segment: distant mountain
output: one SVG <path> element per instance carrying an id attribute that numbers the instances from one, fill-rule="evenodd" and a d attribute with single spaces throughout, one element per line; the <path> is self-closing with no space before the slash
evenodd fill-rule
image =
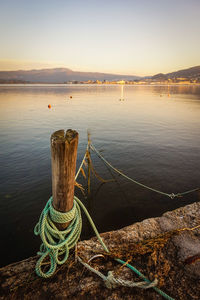
<path id="1" fill-rule="evenodd" d="M 200 66 L 197 66 L 190 68 L 177 71 L 170 73 L 168 73 L 166 74 L 167 78 L 171 78 L 170 79 L 174 78 L 185 77 L 189 79 L 191 78 L 191 79 L 195 77 L 199 77 L 200 79 Z"/>
<path id="2" fill-rule="evenodd" d="M 200 66 L 190 68 L 181 70 L 165 74 L 161 73 L 157 74 L 153 76 L 143 77 L 132 75 L 124 75 L 103 73 L 91 72 L 77 72 L 67 68 L 56 68 L 50 69 L 32 70 L 4 71 L 0 71 L 0 83 L 63 83 L 73 81 L 73 82 L 80 81 L 86 81 L 90 80 L 94 81 L 98 80 L 103 81 L 117 81 L 121 80 L 134 81 L 134 80 L 138 81 L 143 80 L 159 82 L 163 82 L 169 79 L 177 79 L 183 78 L 191 81 L 195 79 L 196 81 L 200 82 Z"/>
<path id="3" fill-rule="evenodd" d="M 25 71 L 27 70 L 10 71 L 0 71 L 0 82 L 7 82 L 24 81 L 32 83 L 62 83 L 70 81 L 79 81 L 98 80 L 102 80 L 100 81 L 106 80 L 110 81 L 115 80 L 131 80 L 140 79 L 139 76 L 109 74 L 105 73 L 87 72 L 76 72 L 71 70 L 67 68 L 56 68 L 52 69 L 31 70 Z"/>
<path id="4" fill-rule="evenodd" d="M 159 73 L 151 77 L 152 80 L 158 81 L 162 81 L 167 80 L 167 75 L 166 75 L 162 73 Z"/>
<path id="5" fill-rule="evenodd" d="M 194 67 L 177 71 L 165 74 L 161 73 L 155 75 L 151 77 L 152 80 L 163 81 L 168 79 L 183 78 L 187 78 L 188 80 L 193 79 L 200 79 L 200 66 L 196 66 Z"/>

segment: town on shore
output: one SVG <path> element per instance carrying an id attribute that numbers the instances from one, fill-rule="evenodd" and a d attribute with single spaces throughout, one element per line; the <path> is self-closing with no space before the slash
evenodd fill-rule
<path id="1" fill-rule="evenodd" d="M 89 80 L 83 81 L 73 80 L 62 82 L 54 82 L 54 84 L 81 84 L 85 84 L 92 85 L 90 84 L 99 85 L 114 85 L 118 84 L 135 85 L 200 85 L 200 79 L 190 79 L 182 77 L 181 78 L 177 78 L 164 80 L 156 80 L 151 78 L 131 80 L 101 80 Z M 17 80 L 13 79 L 9 80 L 1 80 L 0 78 L 0 84 L 52 84 L 52 82 L 45 82 L 39 81 L 34 82 L 22 80 Z"/>
<path id="2" fill-rule="evenodd" d="M 177 84 L 182 85 L 180 84 L 187 85 L 192 84 L 192 85 L 196 84 L 200 84 L 200 79 L 190 79 L 182 77 L 178 78 L 164 80 L 160 80 L 149 78 L 144 79 L 128 80 L 122 80 L 118 81 L 112 80 L 113 81 L 106 80 L 100 81 L 102 80 L 96 80 L 78 81 L 76 80 L 64 82 L 67 84 L 100 84 L 98 85 L 105 84 L 119 84 L 138 85 L 156 85 L 160 84 L 164 85 Z"/>
<path id="3" fill-rule="evenodd" d="M 75 71 L 65 68 L 43 69 L 39 70 L 29 70 L 7 71 L 0 71 L 0 84 L 43 84 L 110 84 L 118 84 L 141 85 L 168 85 L 172 84 L 185 85 L 193 85 L 200 84 L 200 66 L 190 68 L 181 70 L 165 74 L 163 73 L 159 73 L 153 76 L 145 76 L 141 77 L 134 75 L 124 75 L 103 73 L 87 72 L 79 72 Z"/>

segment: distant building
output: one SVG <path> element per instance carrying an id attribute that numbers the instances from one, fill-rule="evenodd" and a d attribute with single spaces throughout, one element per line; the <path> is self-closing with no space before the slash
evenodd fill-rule
<path id="1" fill-rule="evenodd" d="M 125 84 L 125 81 L 123 80 L 121 80 L 116 82 L 119 84 Z"/>

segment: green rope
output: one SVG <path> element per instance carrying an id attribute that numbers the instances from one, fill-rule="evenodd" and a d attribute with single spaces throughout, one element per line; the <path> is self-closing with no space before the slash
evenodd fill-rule
<path id="1" fill-rule="evenodd" d="M 105 251 L 109 253 L 109 251 L 107 247 L 103 241 L 92 219 L 87 210 L 81 201 L 76 197 L 75 198 L 76 200 L 83 210 L 87 217 L 91 225 L 91 226 L 95 233 L 98 239 Z M 147 283 L 151 283 L 151 281 L 144 276 L 141 272 L 131 265 L 126 263 L 126 262 L 120 259 L 115 259 L 115 260 L 123 265 L 126 264 L 127 267 L 131 269 L 133 271 L 140 277 L 146 281 Z M 155 290 L 161 295 L 165 298 L 169 300 L 174 300 L 173 298 L 169 296 L 161 290 L 160 289 L 156 287 L 151 287 Z"/>
<path id="2" fill-rule="evenodd" d="M 37 261 L 35 269 L 38 276 L 45 278 L 51 277 L 54 273 L 58 264 L 59 265 L 64 264 L 68 258 L 70 249 L 75 247 L 80 237 L 82 226 L 82 221 L 80 207 L 82 208 L 92 227 L 99 241 L 106 252 L 109 253 L 108 249 L 100 235 L 91 217 L 83 203 L 74 195 L 74 203 L 73 207 L 69 212 L 63 213 L 54 209 L 52 205 L 53 198 L 51 196 L 40 216 L 39 220 L 34 229 L 35 235 L 40 235 L 42 242 L 40 250 L 37 254 L 41 256 Z M 116 284 L 120 284 L 126 286 L 137 286 L 143 288 L 153 287 L 160 295 L 169 300 L 175 300 L 169 296 L 155 286 L 156 282 L 152 282 L 148 279 L 138 270 L 129 264 L 126 264 L 122 259 L 115 259 L 118 263 L 125 264 L 147 283 L 147 285 L 142 283 L 132 283 L 114 278 L 111 271 L 106 277 L 96 270 L 94 272 L 105 280 L 110 288 Z M 66 230 L 59 231 L 53 222 L 58 223 L 65 223 L 70 222 L 70 223 Z M 42 269 L 42 265 L 50 264 L 49 268 L 45 273 Z M 75 179 L 77 178 L 86 157 L 86 153 L 80 167 L 76 175 Z M 85 263 L 79 258 L 79 261 L 85 265 L 90 266 Z M 48 256 L 50 261 L 46 262 Z M 63 259 L 59 259 L 61 255 Z M 90 267 L 93 271 L 94 269 Z"/>
<path id="3" fill-rule="evenodd" d="M 126 264 L 126 262 L 120 259 L 114 259 L 118 262 L 124 265 L 124 264 L 133 271 L 140 277 L 145 281 L 148 283 L 151 283 L 151 281 L 144 276 L 141 272 L 131 265 L 130 264 Z M 152 288 L 158 293 L 166 299 L 170 300 L 174 300 L 175 299 L 171 297 L 164 292 L 158 288 L 154 286 Z"/>
<path id="4" fill-rule="evenodd" d="M 68 258 L 70 249 L 75 247 L 80 237 L 82 226 L 82 221 L 80 207 L 82 208 L 88 219 L 98 239 L 105 251 L 109 253 L 109 251 L 102 239 L 91 217 L 82 202 L 76 197 L 74 197 L 74 206 L 69 212 L 63 213 L 55 210 L 52 205 L 52 197 L 51 197 L 42 212 L 38 222 L 35 227 L 34 230 L 35 235 L 40 235 L 42 242 L 38 255 L 41 255 L 36 264 L 36 272 L 38 276 L 45 278 L 51 277 L 54 273 L 58 264 L 60 265 L 66 262 Z M 116 261 L 132 270 L 148 284 L 147 285 L 140 283 L 132 283 L 114 278 L 111 271 L 107 277 L 95 270 L 96 274 L 103 278 L 103 280 L 108 281 L 113 285 L 118 284 L 130 286 L 136 286 L 144 288 L 151 287 L 162 296 L 166 299 L 170 300 L 174 300 L 174 299 L 155 286 L 155 282 L 152 282 L 133 266 L 120 259 L 115 259 Z M 99 157 L 111 168 L 126 178 L 139 185 L 158 193 L 168 196 L 172 198 L 180 196 L 199 190 L 199 188 L 176 194 L 168 194 L 157 190 L 140 183 L 127 176 L 112 166 L 97 150 L 92 144 L 91 149 L 96 152 Z M 70 223 L 66 230 L 59 231 L 53 222 L 58 223 L 65 223 L 70 222 Z M 50 267 L 46 272 L 42 271 L 42 266 L 48 264 L 45 259 L 49 257 L 50 263 Z M 75 180 L 79 174 L 86 157 L 87 150 L 80 167 L 76 175 Z M 79 258 L 79 261 L 85 265 L 90 266 L 85 263 Z M 60 259 L 61 255 L 63 259 Z"/>
<path id="5" fill-rule="evenodd" d="M 37 275 L 44 278 L 48 278 L 53 275 L 56 269 L 57 264 L 61 264 L 65 263 L 68 258 L 69 254 L 69 250 L 75 246 L 80 236 L 82 227 L 82 222 L 80 208 L 78 204 L 74 198 L 74 207 L 67 213 L 62 213 L 54 209 L 52 205 L 52 196 L 47 203 L 44 209 L 41 214 L 39 221 L 36 225 L 34 229 L 35 235 L 40 235 L 42 242 L 40 250 L 37 254 L 41 256 L 36 264 L 36 271 Z M 72 221 L 66 230 L 60 231 L 56 227 L 53 222 L 60 223 L 64 223 Z M 46 264 L 44 261 L 49 257 L 50 261 L 50 268 L 46 272 L 42 271 L 42 265 Z M 60 259 L 61 255 L 63 257 L 64 254 L 64 258 Z"/>
<path id="6" fill-rule="evenodd" d="M 52 205 L 52 197 L 50 198 L 41 214 L 39 221 L 36 225 L 34 229 L 35 235 L 40 235 L 42 242 L 39 253 L 37 254 L 41 256 L 37 262 L 35 268 L 37 275 L 44 278 L 48 278 L 52 276 L 56 269 L 57 264 L 61 265 L 61 264 L 65 263 L 68 258 L 69 254 L 69 250 L 75 246 L 80 236 L 82 227 L 82 223 L 80 207 L 82 208 L 88 219 L 99 241 L 106 252 L 109 253 L 108 249 L 100 235 L 91 217 L 83 203 L 74 195 L 74 206 L 70 211 L 66 213 L 62 213 L 55 210 Z M 129 264 L 125 265 L 132 270 L 140 277 L 145 281 L 150 284 L 152 283 L 140 272 L 135 268 Z M 63 231 L 59 231 L 53 222 L 60 223 L 71 222 L 67 229 Z M 50 268 L 46 272 L 42 271 L 42 265 L 47 264 L 43 261 L 49 256 L 50 260 Z M 169 296 L 159 289 L 154 286 L 151 287 L 165 298 L 169 300 L 175 300 Z M 120 259 L 114 259 L 122 265 L 126 263 Z M 65 257 L 61 261 L 59 258 L 61 255 Z"/>
<path id="7" fill-rule="evenodd" d="M 137 282 L 126 280 L 122 280 L 124 279 L 114 277 L 114 273 L 111 271 L 109 271 L 107 276 L 106 276 L 99 271 L 90 266 L 89 264 L 84 262 L 80 257 L 77 257 L 80 263 L 88 269 L 97 275 L 104 280 L 106 287 L 110 289 L 115 288 L 118 286 L 135 287 L 137 287 L 145 289 L 151 288 L 157 285 L 158 281 L 156 278 L 153 282 L 142 281 L 138 282 Z"/>

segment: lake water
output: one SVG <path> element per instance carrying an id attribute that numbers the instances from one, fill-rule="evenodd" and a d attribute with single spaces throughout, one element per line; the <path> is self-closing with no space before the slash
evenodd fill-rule
<path id="1" fill-rule="evenodd" d="M 109 162 L 129 176 L 156 189 L 169 193 L 183 192 L 200 186 L 200 86 L 164 86 L 124 86 L 124 101 L 120 101 L 121 93 L 121 86 L 57 85 L 10 86 L 2 85 L 0 89 L 0 164 L 1 168 L 0 177 L 0 221 L 1 229 L 0 233 L 1 247 L 0 266 L 34 255 L 39 248 L 40 240 L 33 235 L 33 229 L 39 217 L 41 211 L 51 194 L 50 136 L 55 130 L 72 128 L 79 132 L 79 142 L 77 168 L 80 163 L 85 152 L 87 141 L 87 130 L 91 131 L 91 140 Z M 199 200 L 197 192 L 173 200 L 167 197 L 145 189 L 117 176 L 117 182 L 111 182 L 101 185 L 97 179 L 93 178 L 92 183 L 92 198 L 90 205 L 90 212 L 98 228 L 101 232 L 123 227 L 148 217 L 159 216 L 164 212 Z M 105 179 L 112 179 L 111 175 L 103 163 L 96 155 L 92 153 L 92 158 L 96 171 Z M 82 238 L 86 238 L 92 234 L 85 220 Z M 77 188 L 75 193 L 87 205 L 89 205 Z M 77 181 L 87 187 L 84 178 L 80 176 Z M 48 109 L 48 103 L 53 107 Z"/>

